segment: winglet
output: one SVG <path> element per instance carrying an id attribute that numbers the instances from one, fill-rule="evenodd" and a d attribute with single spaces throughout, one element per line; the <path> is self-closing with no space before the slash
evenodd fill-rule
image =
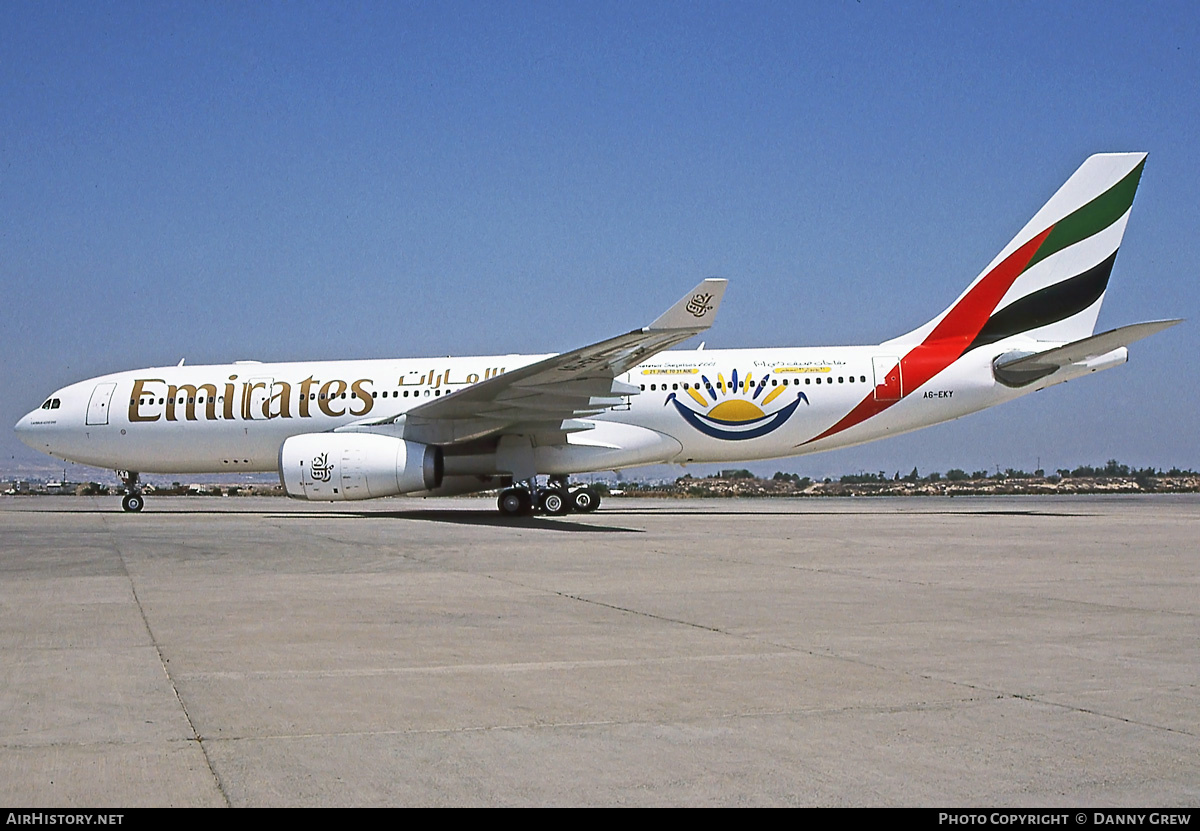
<path id="1" fill-rule="evenodd" d="M 721 278 L 707 278 L 696 286 L 650 325 L 646 330 L 687 330 L 698 332 L 708 329 L 714 320 L 728 281 Z"/>

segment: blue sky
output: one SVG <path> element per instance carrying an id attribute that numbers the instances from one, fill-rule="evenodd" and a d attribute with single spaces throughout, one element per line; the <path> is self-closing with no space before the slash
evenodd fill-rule
<path id="1" fill-rule="evenodd" d="M 107 371 L 176 363 L 562 351 L 645 323 L 701 278 L 717 274 L 732 282 L 708 347 L 874 343 L 916 327 L 946 306 L 1090 153 L 1141 149 L 1151 153 L 1100 319 L 1101 328 L 1168 316 L 1190 321 L 1133 347 L 1130 365 L 937 428 L 859 448 L 756 466 L 817 476 L 854 470 L 1060 467 L 1116 457 L 1130 464 L 1200 466 L 1193 363 L 1200 352 L 1200 165 L 1200 10 L 1193 3 L 889 3 L 857 3 L 5 3 L 0 8 L 0 312 L 6 344 L 0 355 L 0 423 L 10 425 L 58 386 Z M 2 430 L 0 440 L 9 469 L 47 462 Z"/>

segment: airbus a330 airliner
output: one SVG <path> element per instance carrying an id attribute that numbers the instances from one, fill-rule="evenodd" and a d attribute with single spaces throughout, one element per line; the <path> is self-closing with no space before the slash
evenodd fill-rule
<path id="1" fill-rule="evenodd" d="M 143 509 L 138 473 L 277 472 L 289 497 L 325 501 L 356 500 L 403 494 L 450 494 L 502 488 L 497 505 L 505 515 L 596 510 L 600 496 L 590 487 L 570 487 L 568 475 L 659 463 L 740 462 L 798 455 L 854 445 L 950 420 L 1126 361 L 1128 344 L 1180 322 L 1165 319 L 1092 334 L 1146 158 L 1141 152 L 1092 155 L 948 308 L 918 329 L 874 346 L 666 351 L 711 326 L 726 287 L 724 279 L 706 279 L 648 326 L 562 354 L 452 358 L 159 367 L 106 375 L 61 388 L 15 425 L 22 442 L 61 459 L 119 470 L 125 483 L 124 510 Z"/>

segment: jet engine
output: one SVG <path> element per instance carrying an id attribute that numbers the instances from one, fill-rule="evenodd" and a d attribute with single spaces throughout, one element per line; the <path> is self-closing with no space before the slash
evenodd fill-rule
<path id="1" fill-rule="evenodd" d="M 290 497 L 318 501 L 360 500 L 434 489 L 441 485 L 443 476 L 443 456 L 440 448 L 387 436 L 364 433 L 312 433 L 292 437 L 283 442 L 279 455 L 280 482 Z"/>

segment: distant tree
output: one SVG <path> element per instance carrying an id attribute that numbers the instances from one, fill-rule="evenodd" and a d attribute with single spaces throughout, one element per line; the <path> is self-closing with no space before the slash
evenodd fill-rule
<path id="1" fill-rule="evenodd" d="M 860 473 L 858 474 L 851 474 L 843 475 L 839 481 L 843 484 L 857 484 L 887 482 L 887 477 L 883 474 Z"/>
<path id="2" fill-rule="evenodd" d="M 954 468 L 947 471 L 946 477 L 949 481 L 954 482 L 966 481 L 971 478 L 963 469 Z"/>
<path id="3" fill-rule="evenodd" d="M 1128 466 L 1120 463 L 1115 459 L 1109 459 L 1106 463 L 1104 470 L 1104 474 L 1108 476 L 1126 476 L 1130 475 L 1130 470 Z"/>

